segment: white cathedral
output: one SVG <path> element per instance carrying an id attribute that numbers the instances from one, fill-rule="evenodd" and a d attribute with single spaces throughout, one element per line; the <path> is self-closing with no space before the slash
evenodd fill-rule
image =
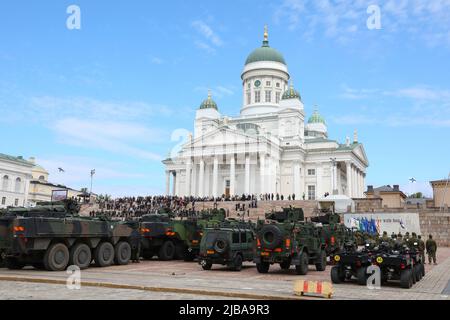
<path id="1" fill-rule="evenodd" d="M 194 131 L 180 150 L 162 162 L 166 168 L 166 194 L 182 196 L 213 197 L 272 193 L 282 195 L 286 199 L 294 194 L 296 199 L 314 200 L 328 194 L 346 195 L 353 198 L 363 197 L 368 160 L 362 144 L 358 142 L 356 131 L 352 142 L 347 138 L 344 144 L 328 138 L 326 122 L 316 109 L 306 122 L 303 102 L 300 95 L 289 82 L 290 76 L 286 63 L 281 53 L 269 46 L 268 35 L 266 27 L 262 47 L 255 49 L 247 58 L 242 74 L 243 97 L 240 116 L 228 117 L 221 115 L 217 105 L 213 100 L 210 93 L 200 106 L 196 113 Z"/>

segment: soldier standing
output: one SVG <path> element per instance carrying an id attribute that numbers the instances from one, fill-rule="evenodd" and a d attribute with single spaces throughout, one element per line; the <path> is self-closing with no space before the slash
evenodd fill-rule
<path id="1" fill-rule="evenodd" d="M 436 257 L 437 245 L 435 241 L 432 237 L 432 235 L 429 235 L 429 239 L 426 242 L 426 252 L 427 250 L 429 264 L 431 264 L 432 260 L 435 265 L 437 264 L 436 261 Z"/>
<path id="2" fill-rule="evenodd" d="M 423 240 L 421 239 L 421 235 L 418 235 L 418 241 L 417 239 L 418 244 L 418 248 L 421 259 L 425 265 L 426 262 L 425 261 L 425 244 Z"/>

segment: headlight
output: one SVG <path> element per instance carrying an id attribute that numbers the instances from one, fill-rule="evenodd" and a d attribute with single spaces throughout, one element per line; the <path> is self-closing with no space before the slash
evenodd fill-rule
<path id="1" fill-rule="evenodd" d="M 338 262 L 339 262 L 341 258 L 340 257 L 339 255 L 335 255 L 334 258 L 335 261 Z"/>

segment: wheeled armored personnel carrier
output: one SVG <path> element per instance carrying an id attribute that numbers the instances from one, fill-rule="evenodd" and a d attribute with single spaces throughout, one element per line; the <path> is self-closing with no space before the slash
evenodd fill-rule
<path id="1" fill-rule="evenodd" d="M 287 270 L 294 264 L 297 274 L 303 275 L 307 274 L 309 264 L 315 265 L 317 271 L 324 271 L 327 263 L 326 257 L 325 244 L 321 237 L 321 231 L 314 222 L 305 222 L 303 210 L 300 208 L 285 208 L 280 212 L 274 212 L 266 215 L 266 221 L 258 220 L 256 232 L 257 233 L 256 248 L 254 259 L 259 273 L 267 273 L 271 265 L 277 263 L 283 269 Z"/>
<path id="2" fill-rule="evenodd" d="M 68 200 L 64 202 L 40 204 L 33 208 L 19 208 L 7 210 L 0 218 L 0 255 L 6 267 L 12 269 L 20 269 L 27 265 L 52 271 L 59 271 L 64 270 L 70 265 L 75 265 L 82 269 L 88 268 L 94 260 L 97 266 L 103 267 L 115 264 L 127 264 L 131 257 L 133 248 L 139 244 L 140 236 L 138 228 L 134 228 L 126 222 L 111 221 L 105 218 L 98 218 L 82 217 L 77 214 L 78 210 L 76 203 Z"/>

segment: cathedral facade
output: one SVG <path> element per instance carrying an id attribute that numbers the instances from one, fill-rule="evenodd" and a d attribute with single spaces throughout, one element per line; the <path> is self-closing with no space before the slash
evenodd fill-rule
<path id="1" fill-rule="evenodd" d="M 328 138 L 327 125 L 317 108 L 306 122 L 304 107 L 300 93 L 289 83 L 290 77 L 287 65 L 282 54 L 269 46 L 267 30 L 265 30 L 262 46 L 253 51 L 248 57 L 241 75 L 242 83 L 242 105 L 240 115 L 236 117 L 228 117 L 220 114 L 219 110 L 210 93 L 197 110 L 195 120 L 194 130 L 180 150 L 163 161 L 166 169 L 166 194 L 182 196 L 213 197 L 272 193 L 282 195 L 286 198 L 295 194 L 295 199 L 313 200 L 322 197 L 326 194 L 341 194 L 355 198 L 364 196 L 366 170 L 369 163 L 362 144 L 358 142 L 356 130 L 352 142 L 348 137 L 343 144 Z"/>

